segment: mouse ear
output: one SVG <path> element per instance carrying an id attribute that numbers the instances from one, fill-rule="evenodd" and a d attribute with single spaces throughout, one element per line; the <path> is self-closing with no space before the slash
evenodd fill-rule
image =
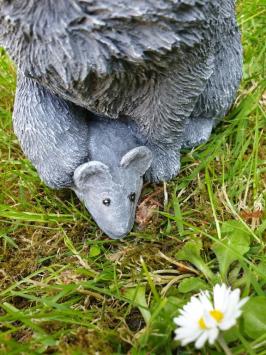
<path id="1" fill-rule="evenodd" d="M 120 164 L 121 167 L 133 169 L 133 170 L 138 172 L 142 177 L 149 168 L 152 162 L 152 152 L 148 148 L 144 146 L 140 146 L 135 148 L 131 150 L 122 157 Z"/>
<path id="2" fill-rule="evenodd" d="M 93 187 L 97 185 L 111 180 L 111 175 L 108 166 L 98 161 L 91 161 L 81 165 L 75 170 L 73 179 L 74 183 L 77 188 L 81 189 L 89 187 Z"/>

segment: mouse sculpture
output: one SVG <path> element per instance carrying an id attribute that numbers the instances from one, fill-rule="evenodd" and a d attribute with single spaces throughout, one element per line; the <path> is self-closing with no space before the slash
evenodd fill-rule
<path id="1" fill-rule="evenodd" d="M 180 167 L 180 149 L 193 147 L 206 141 L 219 120 L 226 114 L 233 102 L 242 75 L 242 52 L 239 32 L 235 17 L 234 0 L 84 0 L 0 0 L 0 44 L 4 46 L 17 65 L 18 79 L 13 118 L 14 129 L 23 150 L 47 185 L 56 189 L 66 187 L 73 189 L 86 206 L 101 229 L 112 238 L 121 238 L 129 232 L 133 225 L 136 207 L 144 178 L 153 182 L 166 181 L 177 175 Z"/>

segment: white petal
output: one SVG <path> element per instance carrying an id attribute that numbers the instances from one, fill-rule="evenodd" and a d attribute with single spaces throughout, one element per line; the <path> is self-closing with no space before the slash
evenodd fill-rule
<path id="1" fill-rule="evenodd" d="M 224 296 L 223 305 L 221 307 L 220 311 L 224 313 L 229 306 L 230 306 L 232 302 L 231 301 L 231 297 L 230 299 L 231 291 L 232 293 L 230 286 L 229 288 L 224 285 Z"/>
<path id="2" fill-rule="evenodd" d="M 195 327 L 194 328 L 190 327 L 188 329 L 188 327 L 186 328 L 179 328 L 175 330 L 175 333 L 177 336 L 182 338 L 183 337 L 192 336 L 194 334 L 199 332 L 200 330 L 199 328 Z"/>
<path id="3" fill-rule="evenodd" d="M 197 308 L 201 306 L 200 294 L 199 297 L 193 297 L 192 299 L 191 306 L 193 306 L 193 310 L 197 311 L 199 309 Z M 192 310 L 192 307 L 191 308 Z"/>
<path id="4" fill-rule="evenodd" d="M 223 285 L 216 284 L 213 289 L 214 307 L 216 309 L 222 310 L 223 308 L 225 296 L 226 288 L 225 284 L 221 284 Z"/>
<path id="5" fill-rule="evenodd" d="M 177 339 L 179 338 L 177 338 L 175 339 L 181 341 L 181 344 L 184 345 L 189 344 L 187 343 L 195 342 L 200 335 L 201 334 L 195 334 L 185 337 Z"/>
<path id="6" fill-rule="evenodd" d="M 229 299 L 229 305 L 232 306 L 233 304 L 236 305 L 239 303 L 240 297 L 240 289 L 236 289 L 231 292 L 230 293 L 228 297 Z"/>
<path id="7" fill-rule="evenodd" d="M 224 312 L 224 319 L 233 318 L 237 318 L 240 316 L 241 312 L 239 309 L 240 308 L 239 303 L 240 305 L 242 304 L 240 300 L 239 302 L 240 295 L 240 291 L 241 290 L 237 289 L 230 293 L 228 305 Z"/>
<path id="8" fill-rule="evenodd" d="M 245 297 L 239 301 L 238 307 L 241 308 L 249 299 L 249 297 Z"/>
<path id="9" fill-rule="evenodd" d="M 195 338 L 187 338 L 185 339 L 179 340 L 180 341 L 182 346 L 185 346 L 190 343 L 195 341 L 197 339 Z M 177 340 L 179 339 L 175 339 Z"/>
<path id="10" fill-rule="evenodd" d="M 208 311 L 213 309 L 213 306 L 211 302 L 210 301 L 210 297 L 208 292 L 206 290 L 205 292 L 201 292 L 199 296 L 199 300 L 200 302 L 202 307 L 206 310 L 208 310 Z"/>
<path id="11" fill-rule="evenodd" d="M 183 326 L 186 321 L 187 323 L 188 318 L 184 316 L 178 316 L 180 317 L 175 317 L 173 320 L 176 325 Z"/>
<path id="12" fill-rule="evenodd" d="M 198 321 L 202 316 L 203 312 L 203 308 L 199 299 L 194 296 L 193 296 L 189 302 L 180 310 L 180 314 L 177 318 L 176 316 L 173 321 L 178 325 L 181 326 L 188 324 L 197 323 Z"/>
<path id="13" fill-rule="evenodd" d="M 188 323 L 189 324 L 197 323 L 198 321 L 202 316 L 202 309 L 200 313 L 199 311 L 198 314 L 185 313 L 179 316 L 180 317 L 175 317 L 174 320 L 175 324 L 182 326 Z"/>
<path id="14" fill-rule="evenodd" d="M 240 298 L 240 289 L 238 288 L 230 292 L 229 296 L 230 300 L 230 304 L 233 303 L 237 304 L 239 302 Z"/>
<path id="15" fill-rule="evenodd" d="M 214 344 L 214 343 L 217 338 L 219 334 L 219 332 L 218 328 L 212 328 L 209 332 L 209 337 L 208 341 L 210 345 Z"/>
<path id="16" fill-rule="evenodd" d="M 193 342 L 200 336 L 201 332 L 197 332 L 197 331 L 192 334 L 185 336 L 181 336 L 180 334 L 176 335 L 175 339 L 181 341 L 182 346 L 183 346 L 191 342 Z"/>
<path id="17" fill-rule="evenodd" d="M 174 317 L 173 320 L 175 324 L 179 325 L 179 321 L 181 317 L 180 316 L 178 317 Z"/>
<path id="18" fill-rule="evenodd" d="M 218 325 L 221 330 L 227 330 L 234 326 L 236 323 L 236 318 L 232 318 L 222 322 Z"/>
<path id="19" fill-rule="evenodd" d="M 195 345 L 196 348 L 198 349 L 202 348 L 208 338 L 208 334 L 205 330 L 205 332 L 203 332 L 196 342 Z"/>

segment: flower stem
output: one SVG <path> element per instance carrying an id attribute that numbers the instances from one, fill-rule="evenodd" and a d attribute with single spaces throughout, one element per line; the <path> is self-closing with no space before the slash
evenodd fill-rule
<path id="1" fill-rule="evenodd" d="M 218 341 L 219 344 L 224 351 L 225 354 L 228 355 L 232 355 L 232 353 L 230 349 L 225 341 L 223 336 L 220 334 L 217 341 Z"/>

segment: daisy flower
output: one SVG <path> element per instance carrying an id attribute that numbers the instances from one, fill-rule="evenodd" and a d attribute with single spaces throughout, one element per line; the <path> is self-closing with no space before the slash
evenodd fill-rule
<path id="1" fill-rule="evenodd" d="M 175 331 L 175 339 L 181 341 L 181 345 L 184 346 L 191 342 L 195 342 L 195 348 L 201 348 L 208 339 L 209 344 L 213 344 L 217 337 L 219 332 L 215 321 L 209 314 L 212 309 L 213 308 L 209 298 L 209 293 L 206 291 L 201 293 L 198 297 L 193 296 L 190 301 L 186 304 L 180 312 L 180 316 L 174 319 L 175 324 L 179 327 Z"/>
<path id="2" fill-rule="evenodd" d="M 230 287 L 228 287 L 224 284 L 220 285 L 218 284 L 214 286 L 213 293 L 213 303 L 214 305 L 213 310 L 210 311 L 210 314 L 216 321 L 218 329 L 225 330 L 229 329 L 235 325 L 237 318 L 239 318 L 242 312 L 241 309 L 244 304 L 248 301 L 248 296 L 240 300 L 240 289 L 236 289 L 232 291 Z"/>
<path id="3" fill-rule="evenodd" d="M 201 292 L 198 296 L 192 296 L 191 300 L 186 304 L 180 312 L 180 316 L 173 319 L 175 323 L 178 327 L 175 331 L 175 339 L 180 341 L 182 346 L 184 346 L 191 342 L 195 342 L 195 347 L 200 348 L 208 341 L 211 346 L 218 337 L 220 330 L 227 330 L 236 324 L 236 320 L 241 314 L 241 307 L 247 302 L 248 298 L 240 299 L 240 290 L 238 289 L 232 290 L 224 284 L 220 285 L 218 284 L 214 286 L 212 298 L 208 291 Z"/>

